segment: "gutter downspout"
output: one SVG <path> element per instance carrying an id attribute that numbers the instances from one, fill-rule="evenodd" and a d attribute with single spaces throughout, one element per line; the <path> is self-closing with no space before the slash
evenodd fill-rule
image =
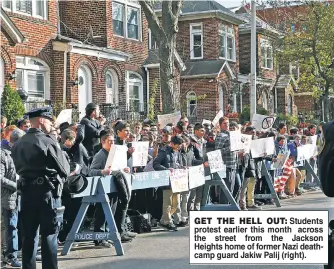
<path id="1" fill-rule="evenodd" d="M 149 95 L 150 91 L 149 86 L 149 71 L 147 67 L 145 67 L 146 74 L 147 84 L 147 116 L 149 113 L 149 99 L 150 101 Z"/>
<path id="2" fill-rule="evenodd" d="M 66 104 L 66 99 L 67 91 L 66 93 L 67 77 L 67 54 L 68 50 L 64 51 L 64 62 L 63 79 L 63 103 L 64 109 Z"/>

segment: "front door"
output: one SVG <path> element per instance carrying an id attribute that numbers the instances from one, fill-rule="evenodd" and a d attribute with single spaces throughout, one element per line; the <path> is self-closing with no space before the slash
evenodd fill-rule
<path id="1" fill-rule="evenodd" d="M 78 105 L 80 115 L 80 119 L 85 116 L 85 109 L 88 103 L 92 102 L 92 77 L 91 72 L 89 68 L 85 66 L 81 66 L 78 71 L 78 97 L 79 107 Z"/>

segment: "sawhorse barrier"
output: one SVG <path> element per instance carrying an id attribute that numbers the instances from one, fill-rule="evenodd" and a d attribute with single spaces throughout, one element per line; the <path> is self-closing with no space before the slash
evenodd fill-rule
<path id="1" fill-rule="evenodd" d="M 117 192 L 117 190 L 113 180 L 113 176 L 108 176 L 106 177 L 93 177 L 87 178 L 88 182 L 88 186 L 82 193 L 78 194 L 72 195 L 72 198 L 76 198 L 83 197 L 81 206 L 78 212 L 77 216 L 69 233 L 67 236 L 64 246 L 62 250 L 61 255 L 67 255 L 70 251 L 72 246 L 75 241 L 83 241 L 106 240 L 112 240 L 114 244 L 117 256 L 120 256 L 124 254 L 120 236 L 118 232 L 109 202 L 109 198 L 107 194 Z M 78 233 L 85 216 L 88 208 L 91 203 L 101 203 L 106 219 L 107 225 L 108 223 L 109 232 L 101 233 L 96 232 L 86 233 Z M 126 175 L 127 184 L 131 187 L 131 175 Z"/>
<path id="2" fill-rule="evenodd" d="M 265 177 L 267 185 L 268 185 L 270 192 L 270 194 L 256 194 L 254 197 L 254 199 L 273 199 L 275 203 L 276 207 L 281 207 L 280 201 L 274 188 L 273 181 L 273 180 L 266 166 L 264 161 L 262 161 L 262 171 Z"/>
<path id="3" fill-rule="evenodd" d="M 233 196 L 227 187 L 225 183 L 224 178 L 226 178 L 226 172 L 224 171 L 219 171 L 217 172 L 212 174 L 208 176 L 206 176 L 206 179 L 203 192 L 203 196 L 201 204 L 201 210 L 206 211 L 235 211 L 240 210 L 240 208 L 238 204 L 235 200 Z M 220 186 L 220 188 L 230 204 L 209 204 L 210 194 L 210 190 L 211 186 Z"/>

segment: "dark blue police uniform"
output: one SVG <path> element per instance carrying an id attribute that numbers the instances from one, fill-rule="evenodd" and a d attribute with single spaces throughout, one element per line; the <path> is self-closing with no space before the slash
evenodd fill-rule
<path id="1" fill-rule="evenodd" d="M 20 177 L 21 203 L 21 213 L 22 235 L 23 239 L 22 248 L 22 259 L 23 269 L 36 269 L 36 255 L 38 244 L 38 228 L 41 236 L 42 269 L 54 269 L 58 268 L 57 261 L 57 238 L 63 217 L 63 209 L 61 206 L 61 190 L 62 184 L 70 172 L 70 167 L 68 162 L 58 143 L 53 136 L 46 134 L 41 129 L 30 128 L 25 136 L 24 136 L 12 147 L 12 155 L 17 172 Z M 30 111 L 27 115 L 30 118 L 42 117 L 47 119 L 52 120 L 52 108 L 47 107 Z"/>

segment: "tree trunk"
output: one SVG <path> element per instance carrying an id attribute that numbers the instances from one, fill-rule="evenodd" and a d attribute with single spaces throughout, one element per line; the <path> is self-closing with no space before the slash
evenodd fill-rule
<path id="1" fill-rule="evenodd" d="M 163 112 L 165 114 L 171 113 L 175 112 L 177 99 L 176 100 L 177 95 L 176 93 L 177 89 L 174 89 L 175 82 L 174 79 L 174 47 L 175 41 L 174 43 L 175 38 L 172 38 L 172 40 L 168 40 L 160 43 L 159 51 L 160 63 L 160 78 L 162 98 Z"/>
<path id="2" fill-rule="evenodd" d="M 324 114 L 324 121 L 327 122 L 328 122 L 329 112 L 329 89 L 327 86 L 325 89 L 323 98 L 324 102 L 323 112 Z"/>

